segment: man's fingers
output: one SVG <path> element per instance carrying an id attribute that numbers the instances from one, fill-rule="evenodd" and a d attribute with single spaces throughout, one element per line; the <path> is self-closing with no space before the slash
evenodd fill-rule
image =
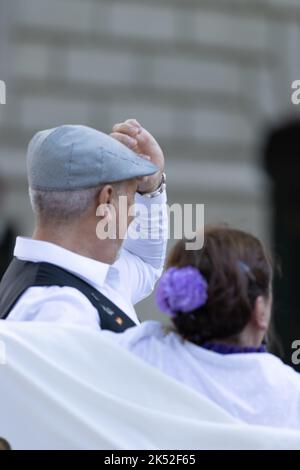
<path id="1" fill-rule="evenodd" d="M 131 126 L 138 128 L 140 128 L 141 130 L 142 127 L 140 123 L 135 119 L 127 119 L 125 122 L 125 123 L 130 125 Z"/>
<path id="2" fill-rule="evenodd" d="M 150 162 L 151 158 L 151 157 L 147 155 L 142 154 L 138 154 L 140 157 L 146 160 L 149 160 Z"/>
<path id="3" fill-rule="evenodd" d="M 139 133 L 140 132 L 140 128 L 131 125 L 127 123 L 118 123 L 120 124 L 116 124 L 113 128 L 113 132 L 126 134 L 132 137 L 136 137 Z"/>
<path id="4" fill-rule="evenodd" d="M 137 140 L 125 134 L 118 132 L 114 132 L 110 134 L 111 136 L 112 137 L 128 147 L 132 149 L 136 147 L 138 143 Z"/>

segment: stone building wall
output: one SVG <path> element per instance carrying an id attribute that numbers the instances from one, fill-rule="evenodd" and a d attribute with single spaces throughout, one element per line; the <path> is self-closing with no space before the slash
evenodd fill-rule
<path id="1" fill-rule="evenodd" d="M 272 123 L 297 110 L 291 103 L 291 82 L 300 78 L 300 0 L 18 0 L 0 0 L 0 78 L 7 81 L 7 104 L 0 107 L 0 172 L 5 175 L 8 194 L 4 211 L 19 224 L 20 231 L 29 234 L 33 223 L 28 201 L 25 174 L 25 149 L 30 138 L 37 130 L 65 123 L 83 123 L 108 132 L 114 123 L 129 117 L 136 117 L 157 137 L 165 150 L 168 162 L 169 202 L 200 202 L 206 204 L 206 222 L 227 222 L 252 231 L 268 241 L 270 210 L 268 196 L 269 184 L 261 168 L 258 147 L 263 130 Z M 141 309 L 147 312 L 149 305 Z"/>

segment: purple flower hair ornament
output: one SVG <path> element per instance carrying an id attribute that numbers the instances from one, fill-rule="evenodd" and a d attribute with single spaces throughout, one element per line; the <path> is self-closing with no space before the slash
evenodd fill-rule
<path id="1" fill-rule="evenodd" d="M 189 313 L 202 306 L 206 303 L 208 295 L 207 293 L 208 285 L 206 280 L 196 267 L 187 266 L 186 267 L 180 268 L 173 267 L 168 269 L 163 275 L 160 280 L 156 292 L 156 303 L 162 312 L 172 317 L 179 313 Z"/>

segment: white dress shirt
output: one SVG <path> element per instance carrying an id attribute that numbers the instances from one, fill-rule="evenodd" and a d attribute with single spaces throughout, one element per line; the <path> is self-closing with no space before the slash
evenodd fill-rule
<path id="1" fill-rule="evenodd" d="M 14 256 L 21 260 L 35 262 L 47 262 L 62 268 L 83 279 L 113 302 L 135 322 L 140 323 L 135 311 L 134 305 L 149 295 L 152 291 L 162 271 L 165 259 L 167 241 L 168 223 L 166 204 L 166 194 L 164 193 L 153 198 L 136 195 L 136 204 L 142 204 L 148 209 L 137 216 L 133 223 L 138 229 L 139 237 L 128 237 L 124 242 L 116 262 L 112 265 L 105 264 L 82 256 L 51 243 L 24 238 L 17 238 Z M 86 297 L 79 291 L 73 288 L 52 286 L 50 287 L 31 287 L 20 298 L 7 318 L 8 321 L 34 321 L 68 323 L 76 324 L 99 329 L 99 313 Z M 149 237 L 150 232 L 155 233 L 155 237 Z M 155 203 L 155 211 L 150 212 Z"/>
<path id="2" fill-rule="evenodd" d="M 146 321 L 142 325 L 131 328 L 122 333 L 118 334 L 102 330 L 101 335 L 119 345 L 161 371 L 198 392 L 221 407 L 231 415 L 236 418 L 250 424 L 295 429 L 300 430 L 300 375 L 275 356 L 268 353 L 242 353 L 223 355 L 203 348 L 183 339 L 174 332 L 167 332 L 160 323 L 152 321 Z"/>

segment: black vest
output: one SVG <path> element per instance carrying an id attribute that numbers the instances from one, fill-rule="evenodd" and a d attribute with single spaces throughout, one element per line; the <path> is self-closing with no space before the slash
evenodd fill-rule
<path id="1" fill-rule="evenodd" d="M 3 277 L 0 286 L 0 320 L 5 320 L 14 307 L 17 302 L 26 290 L 31 287 L 46 287 L 50 286 L 69 287 L 75 288 L 85 295 L 98 312 L 100 320 L 101 329 L 108 330 L 115 332 L 122 332 L 136 324 L 112 302 L 86 282 L 76 276 L 61 268 L 48 263 L 35 263 L 27 261 L 22 261 L 14 258 Z"/>

